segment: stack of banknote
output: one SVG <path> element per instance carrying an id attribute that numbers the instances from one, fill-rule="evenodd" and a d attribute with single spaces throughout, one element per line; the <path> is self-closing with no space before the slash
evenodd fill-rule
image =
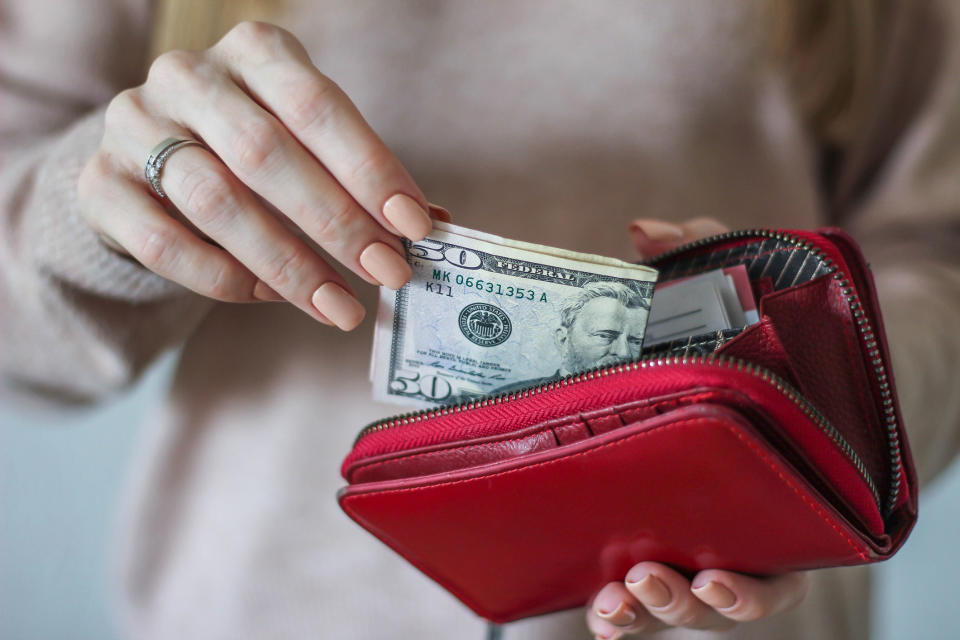
<path id="1" fill-rule="evenodd" d="M 644 348 L 670 353 L 693 343 L 695 337 L 717 333 L 716 346 L 759 319 L 746 269 L 743 265 L 721 268 L 656 284 L 657 272 L 648 267 L 615 259 L 512 240 L 438 221 L 427 239 L 407 245 L 407 256 L 414 276 L 399 292 L 381 288 L 370 373 L 375 399 L 421 408 L 468 401 L 485 396 L 532 388 L 573 374 L 640 358 Z"/>
<path id="2" fill-rule="evenodd" d="M 587 369 L 639 358 L 658 272 L 648 267 L 615 259 L 512 240 L 438 221 L 427 239 L 407 245 L 407 256 L 414 276 L 399 292 L 382 288 L 374 338 L 371 372 L 375 399 L 415 407 L 430 407 L 533 386 Z"/>

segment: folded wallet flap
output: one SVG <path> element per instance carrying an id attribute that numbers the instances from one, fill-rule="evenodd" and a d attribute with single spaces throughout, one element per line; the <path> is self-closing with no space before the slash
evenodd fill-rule
<path id="1" fill-rule="evenodd" d="M 642 560 L 660 561 L 691 572 L 707 568 L 726 568 L 749 573 L 765 574 L 814 567 L 872 562 L 890 553 L 889 540 L 872 541 L 859 533 L 733 409 L 707 404 L 687 407 L 568 445 L 516 459 L 448 473 L 348 486 L 338 495 L 342 508 L 355 520 L 482 616 L 499 623 L 581 605 L 607 581 L 621 580 L 631 565 Z"/>
<path id="2" fill-rule="evenodd" d="M 893 415 L 897 441 L 901 450 L 900 461 L 902 471 L 901 482 L 905 490 L 900 491 L 902 499 L 897 506 L 902 513 L 890 515 L 904 520 L 904 526 L 898 527 L 892 522 L 891 532 L 904 541 L 915 521 L 917 513 L 918 483 L 908 440 L 900 411 L 885 329 L 874 281 L 869 266 L 858 245 L 848 233 L 838 228 L 824 228 L 819 231 L 833 244 L 843 257 L 856 286 L 857 293 L 873 325 L 877 353 L 871 358 L 878 358 L 887 388 L 879 390 L 878 402 L 890 404 L 885 419 L 889 421 L 889 415 Z"/>

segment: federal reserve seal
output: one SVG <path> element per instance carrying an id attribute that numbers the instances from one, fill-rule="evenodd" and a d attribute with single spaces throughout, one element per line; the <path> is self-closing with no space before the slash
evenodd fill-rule
<path id="1" fill-rule="evenodd" d="M 459 327 L 465 337 L 475 344 L 485 347 L 497 346 L 505 342 L 511 334 L 512 326 L 510 319 L 503 310 L 493 305 L 485 303 L 472 303 L 463 308 L 459 315 Z"/>

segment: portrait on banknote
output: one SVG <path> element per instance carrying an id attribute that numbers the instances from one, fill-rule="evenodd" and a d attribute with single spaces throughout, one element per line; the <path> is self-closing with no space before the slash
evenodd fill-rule
<path id="1" fill-rule="evenodd" d="M 398 292 L 382 290 L 370 373 L 377 399 L 414 406 L 435 406 L 488 395 L 589 369 L 639 357 L 657 272 L 647 267 L 607 258 L 525 243 L 440 223 L 429 237 L 408 247 L 408 259 L 414 275 Z"/>

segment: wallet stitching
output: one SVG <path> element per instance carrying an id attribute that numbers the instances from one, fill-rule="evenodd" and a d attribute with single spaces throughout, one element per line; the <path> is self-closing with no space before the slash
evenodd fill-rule
<path id="1" fill-rule="evenodd" d="M 739 438 L 749 448 L 755 451 L 758 456 L 769 465 L 772 470 L 806 503 L 846 541 L 862 559 L 869 561 L 870 557 L 863 552 L 849 535 L 837 526 L 815 501 L 811 500 L 806 493 L 789 478 L 784 475 L 776 462 L 768 457 L 765 452 L 754 443 L 748 441 L 742 433 L 735 430 L 731 427 L 726 427 Z"/>
<path id="2" fill-rule="evenodd" d="M 565 427 L 576 422 L 580 416 L 572 416 L 557 424 L 546 427 L 542 430 L 511 438 L 489 442 L 485 442 L 453 446 L 445 448 L 376 461 L 358 465 L 351 471 L 351 476 L 364 470 L 369 470 L 379 466 L 400 462 L 408 461 L 417 458 L 440 454 L 458 450 L 502 444 L 519 441 L 529 438 L 538 436 L 544 433 L 546 429 L 552 429 L 556 427 Z"/>
<path id="3" fill-rule="evenodd" d="M 452 451 L 459 451 L 492 445 L 496 445 L 519 441 L 540 436 L 548 430 L 552 430 L 555 427 L 566 427 L 576 422 L 577 417 L 573 417 L 568 420 L 560 424 L 547 427 L 540 431 L 513 438 L 488 442 L 462 445 L 431 451 L 417 453 L 404 456 L 377 461 L 358 466 L 352 471 L 351 475 L 355 475 L 361 471 L 370 470 L 376 467 L 401 462 L 407 462 L 413 459 L 450 453 Z"/>
<path id="4" fill-rule="evenodd" d="M 538 432 L 508 439 L 471 444 L 460 445 L 432 451 L 421 452 L 404 456 L 371 462 L 356 467 L 351 473 L 351 477 L 362 471 L 367 471 L 379 466 L 389 465 L 393 463 L 406 462 L 419 458 L 448 453 L 452 451 L 471 449 L 497 444 L 510 443 L 541 435 L 545 431 Z M 682 399 L 686 402 L 693 401 L 703 398 L 707 399 L 717 394 L 716 390 L 707 392 L 702 391 Z M 565 427 L 575 423 L 580 420 L 581 416 L 572 416 L 558 424 L 552 424 L 544 429 L 552 430 L 558 427 Z M 676 399 L 669 400 L 649 405 L 651 409 L 664 405 L 671 405 Z M 613 413 L 618 417 L 622 426 L 626 426 L 621 410 Z M 593 433 L 587 421 L 582 420 L 583 424 Z"/>
<path id="5" fill-rule="evenodd" d="M 440 487 L 460 485 L 495 478 L 554 464 L 577 457 L 593 454 L 607 448 L 630 440 L 652 435 L 665 429 L 678 428 L 687 425 L 704 423 L 710 420 L 705 418 L 694 418 L 668 424 L 607 443 L 591 449 L 530 465 L 507 470 L 491 474 L 423 486 L 391 489 L 345 497 L 345 502 L 390 494 L 413 493 Z M 775 461 L 770 458 L 760 449 L 751 443 L 739 432 L 727 424 L 722 424 L 726 428 L 760 457 L 794 493 L 844 539 L 855 553 L 862 559 L 869 562 L 869 558 L 849 535 L 837 526 L 827 514 L 791 479 L 783 474 Z M 366 521 L 361 515 L 355 514 L 357 518 Z M 379 527 L 370 525 L 374 529 L 380 531 Z"/>

